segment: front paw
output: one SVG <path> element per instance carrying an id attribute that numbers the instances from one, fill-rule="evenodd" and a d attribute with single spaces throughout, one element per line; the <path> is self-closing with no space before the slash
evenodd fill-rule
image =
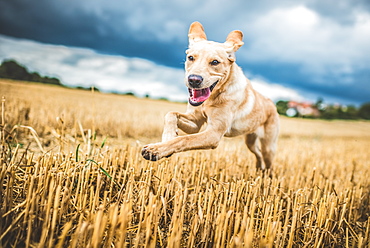
<path id="1" fill-rule="evenodd" d="M 141 152 L 142 155 L 146 160 L 155 161 L 159 160 L 160 158 L 158 154 L 158 152 L 156 152 L 152 149 L 151 145 L 147 145 L 145 146 L 144 146 Z"/>
<path id="2" fill-rule="evenodd" d="M 160 151 L 164 149 L 159 145 L 161 143 L 156 143 L 158 144 L 152 144 L 144 146 L 141 153 L 143 157 L 147 160 L 153 161 L 157 161 L 165 157 L 169 157 L 173 154 L 167 154 L 166 152 Z"/>

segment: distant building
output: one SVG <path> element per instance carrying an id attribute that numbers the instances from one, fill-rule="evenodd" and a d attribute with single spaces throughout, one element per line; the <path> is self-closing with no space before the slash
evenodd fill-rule
<path id="1" fill-rule="evenodd" d="M 320 115 L 320 113 L 316 106 L 311 103 L 305 102 L 301 103 L 293 101 L 289 101 L 291 102 L 288 102 L 288 108 L 286 112 L 286 115 L 290 117 L 298 116 L 301 117 L 319 117 Z"/>

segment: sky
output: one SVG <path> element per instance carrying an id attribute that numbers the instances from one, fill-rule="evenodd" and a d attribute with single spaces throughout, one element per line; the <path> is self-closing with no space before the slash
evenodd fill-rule
<path id="1" fill-rule="evenodd" d="M 164 97 L 174 100 L 185 100 L 187 91 L 184 85 L 183 65 L 188 44 L 187 35 L 189 25 L 194 21 L 201 21 L 209 39 L 214 41 L 223 42 L 231 30 L 241 30 L 244 34 L 244 45 L 237 53 L 237 63 L 251 80 L 256 89 L 275 100 L 286 99 L 315 101 L 321 97 L 327 102 L 359 105 L 365 102 L 370 102 L 370 0 L 293 0 L 269 1 L 231 0 L 226 2 L 219 0 L 189 1 L 141 0 L 52 0 L 40 0 L 36 1 L 22 0 L 0 0 L 0 60 L 13 58 L 28 67 L 49 75 L 58 76 L 66 85 L 95 85 L 104 91 L 131 91 L 140 95 L 147 94 L 156 97 Z"/>

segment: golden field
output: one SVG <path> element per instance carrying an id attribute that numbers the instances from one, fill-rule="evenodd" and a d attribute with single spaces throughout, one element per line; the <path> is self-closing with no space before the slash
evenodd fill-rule
<path id="1" fill-rule="evenodd" d="M 185 104 L 85 91 L 6 80 L 0 80 L 0 97 L 3 95 L 0 132 L 0 247 L 370 247 L 370 122 L 360 121 L 330 121 L 281 118 L 281 129 L 277 153 L 271 177 L 254 168 L 254 157 L 246 148 L 243 137 L 223 140 L 217 149 L 208 151 L 197 151 L 181 153 L 157 162 L 150 162 L 143 159 L 140 154 L 142 145 L 160 140 L 164 115 L 169 111 L 185 111 Z"/>

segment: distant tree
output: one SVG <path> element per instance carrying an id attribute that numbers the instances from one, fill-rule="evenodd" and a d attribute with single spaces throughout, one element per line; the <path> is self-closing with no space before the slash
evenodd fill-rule
<path id="1" fill-rule="evenodd" d="M 52 77 L 42 77 L 39 73 L 35 72 L 30 73 L 24 66 L 18 64 L 16 61 L 12 60 L 4 60 L 0 67 L 0 78 L 5 78 L 17 80 L 29 81 L 38 82 L 62 86 L 62 85 L 59 79 Z"/>
<path id="2" fill-rule="evenodd" d="M 358 116 L 361 118 L 368 120 L 370 120 L 370 102 L 366 103 L 364 103 L 360 108 L 358 112 Z"/>
<path id="3" fill-rule="evenodd" d="M 324 112 L 327 106 L 327 104 L 325 103 L 323 98 L 321 97 L 319 97 L 314 105 L 319 111 L 320 113 Z"/>
<path id="4" fill-rule="evenodd" d="M 276 105 L 278 113 L 282 115 L 286 115 L 286 113 L 288 109 L 288 101 L 285 101 L 281 100 L 277 102 Z"/>
<path id="5" fill-rule="evenodd" d="M 324 102 L 324 99 L 321 97 L 319 97 L 316 102 L 315 105 L 317 107 L 321 106 Z"/>
<path id="6" fill-rule="evenodd" d="M 31 76 L 30 80 L 28 81 L 40 82 L 41 78 L 42 77 L 38 74 L 40 73 L 34 72 L 30 74 Z"/>
<path id="7" fill-rule="evenodd" d="M 338 107 L 332 105 L 328 105 L 321 113 L 321 118 L 330 120 L 334 119 L 338 119 L 339 118 L 338 115 Z"/>
<path id="8" fill-rule="evenodd" d="M 136 95 L 132 92 L 127 92 L 122 95 L 134 96 Z"/>
<path id="9" fill-rule="evenodd" d="M 0 67 L 0 78 L 17 79 L 29 81 L 32 77 L 32 75 L 28 72 L 26 68 L 18 64 L 16 61 L 12 60 L 7 60 L 2 63 Z"/>
<path id="10" fill-rule="evenodd" d="M 348 119 L 357 119 L 359 118 L 358 113 L 359 115 L 358 111 L 359 111 L 355 106 L 351 105 L 347 106 L 345 118 Z"/>
<path id="11" fill-rule="evenodd" d="M 52 77 L 42 77 L 39 82 L 45 83 L 48 84 L 57 85 L 61 85 L 60 81 L 56 78 Z"/>
<path id="12" fill-rule="evenodd" d="M 360 118 L 358 116 L 358 110 L 355 106 L 351 105 L 347 106 L 327 105 L 326 108 L 320 111 L 321 113 L 321 118 L 326 119 L 352 119 L 352 120 Z"/>

